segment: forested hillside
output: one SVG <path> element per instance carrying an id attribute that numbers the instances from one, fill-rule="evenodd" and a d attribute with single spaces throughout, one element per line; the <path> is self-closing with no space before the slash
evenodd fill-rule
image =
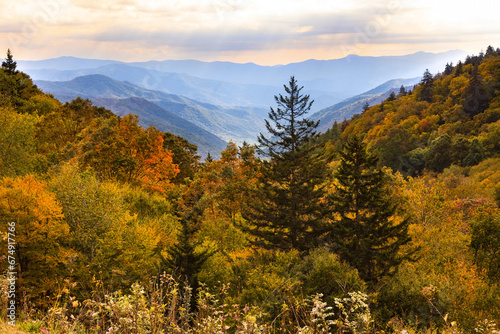
<path id="1" fill-rule="evenodd" d="M 335 122 L 343 121 L 349 119 L 354 115 L 366 109 L 370 106 L 376 105 L 390 96 L 392 92 L 396 93 L 403 87 L 404 89 L 414 86 L 421 78 L 414 78 L 412 79 L 394 79 L 386 82 L 370 90 L 359 95 L 354 96 L 319 111 L 311 115 L 310 118 L 314 120 L 320 120 L 318 131 L 325 132 L 331 128 Z"/>
<path id="2" fill-rule="evenodd" d="M 391 95 L 381 104 L 373 106 L 319 135 L 318 122 L 307 119 L 314 96 L 304 95 L 299 78 L 292 77 L 277 94 L 266 121 L 267 133 L 259 134 L 257 146 L 228 144 L 218 160 L 200 160 L 196 146 L 182 138 L 154 128 L 141 128 L 137 115 L 118 116 L 81 98 L 63 104 L 37 88 L 26 74 L 19 72 L 9 51 L 0 71 L 0 227 L 1 314 L 3 319 L 26 331 L 52 333 L 499 333 L 500 316 L 500 50 L 489 47 L 485 52 L 448 66 L 435 76 L 425 71 L 420 84 Z"/>
<path id="3" fill-rule="evenodd" d="M 411 90 L 402 89 L 398 94 L 394 94 L 378 105 L 371 107 L 362 114 L 355 115 L 352 119 L 331 129 L 330 136 L 339 137 L 341 131 L 344 138 L 354 134 L 361 135 L 367 142 L 369 149 L 377 153 L 380 159 L 380 164 L 413 176 L 421 173 L 424 169 L 436 172 L 441 172 L 452 165 L 463 167 L 475 166 L 487 158 L 495 158 L 499 153 L 497 143 L 500 97 L 499 93 L 500 77 L 500 61 L 498 52 L 490 47 L 485 54 L 470 56 L 463 62 L 448 64 L 442 73 L 434 76 L 425 71 L 420 84 Z"/>

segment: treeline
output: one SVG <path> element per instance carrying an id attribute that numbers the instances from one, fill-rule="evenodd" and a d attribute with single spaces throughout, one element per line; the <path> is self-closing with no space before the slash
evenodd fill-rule
<path id="1" fill-rule="evenodd" d="M 10 222 L 16 222 L 16 253 L 18 277 L 16 301 L 27 317 L 39 311 L 38 319 L 53 327 L 71 324 L 75 332 L 108 332 L 120 329 L 124 332 L 195 332 L 207 318 L 219 320 L 211 332 L 246 333 L 269 332 L 426 332 L 434 330 L 493 333 L 500 318 L 500 148 L 500 52 L 489 46 L 486 52 L 454 65 L 448 64 L 444 72 L 433 76 L 427 70 L 420 85 L 394 95 L 320 135 L 315 130 L 318 124 L 305 118 L 312 102 L 292 76 L 266 120 L 267 134 L 260 134 L 257 146 L 229 144 L 218 160 L 200 161 L 196 147 L 182 138 L 154 129 L 140 127 L 136 116 L 119 117 L 80 98 L 64 104 L 39 90 L 27 75 L 18 71 L 10 50 L 0 72 L 0 215 L 4 234 Z M 6 259 L 2 259 L 0 270 L 8 272 Z M 0 240 L 0 248 L 7 250 L 7 240 Z M 138 324 L 137 313 L 149 319 Z"/>

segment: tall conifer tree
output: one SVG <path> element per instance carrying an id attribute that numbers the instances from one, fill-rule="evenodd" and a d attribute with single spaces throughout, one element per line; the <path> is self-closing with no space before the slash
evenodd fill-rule
<path id="1" fill-rule="evenodd" d="M 421 89 L 420 93 L 419 100 L 424 101 L 426 101 L 430 103 L 432 102 L 433 94 L 434 79 L 432 75 L 427 68 L 424 73 L 423 77 L 420 82 Z"/>
<path id="2" fill-rule="evenodd" d="M 157 247 L 156 251 L 160 258 L 158 269 L 160 273 L 165 270 L 171 272 L 180 281 L 190 286 L 195 292 L 199 286 L 198 275 L 203 265 L 214 253 L 208 250 L 197 250 L 201 244 L 193 240 L 200 227 L 203 211 L 199 203 L 202 194 L 195 194 L 189 202 L 190 208 L 183 214 L 180 221 L 181 225 L 179 232 L 177 243 L 172 246 L 168 249 L 168 257 L 166 258 L 161 254 L 163 243 Z"/>
<path id="3" fill-rule="evenodd" d="M 406 89 L 404 85 L 401 85 L 399 91 L 398 95 L 401 96 L 406 96 L 407 94 L 407 93 Z"/>
<path id="4" fill-rule="evenodd" d="M 347 262 L 357 269 L 362 279 L 372 283 L 376 282 L 383 276 L 393 273 L 399 264 L 411 255 L 401 255 L 399 251 L 402 246 L 410 241 L 408 234 L 408 220 L 397 224 L 391 219 L 395 213 L 396 206 L 387 195 L 386 179 L 383 171 L 376 169 L 377 157 L 368 153 L 366 147 L 358 137 L 354 137 L 348 140 L 341 154 L 341 163 L 334 175 L 337 180 L 335 192 L 329 197 L 333 213 L 338 216 L 331 233 L 334 248 L 343 260 Z"/>
<path id="5" fill-rule="evenodd" d="M 12 75 L 16 74 L 19 72 L 15 69 L 17 68 L 17 64 L 13 59 L 12 53 L 11 52 L 9 48 L 7 51 L 7 56 L 4 62 L 2 62 L 2 68 L 7 74 Z"/>
<path id="6" fill-rule="evenodd" d="M 459 60 L 455 68 L 454 75 L 456 77 L 457 77 L 463 74 L 463 65 L 462 61 Z"/>
<path id="7" fill-rule="evenodd" d="M 483 83 L 480 75 L 478 70 L 478 66 L 476 64 L 473 68 L 469 82 L 465 92 L 464 107 L 464 112 L 471 118 L 478 114 L 482 113 L 488 108 L 489 102 L 489 95 Z"/>
<path id="8" fill-rule="evenodd" d="M 287 250 L 296 249 L 304 253 L 317 244 L 318 237 L 324 230 L 324 220 L 325 212 L 320 202 L 324 195 L 324 189 L 323 184 L 326 173 L 326 164 L 313 152 L 317 145 L 316 140 L 318 135 L 315 130 L 320 123 L 303 118 L 310 109 L 313 101 L 309 101 L 309 95 L 300 94 L 303 87 L 299 87 L 293 75 L 288 85 L 284 85 L 286 95 L 274 96 L 277 104 L 277 109 L 271 108 L 266 126 L 270 136 L 266 137 L 261 133 L 258 138 L 259 143 L 258 152 L 270 159 L 263 161 L 259 186 L 254 198 L 258 199 L 256 204 L 252 204 L 252 210 L 246 213 L 245 218 L 250 221 L 252 227 L 248 231 L 256 237 L 255 243 L 266 248 Z"/>
<path id="9" fill-rule="evenodd" d="M 445 73 L 445 75 L 449 75 L 453 73 L 453 68 L 454 70 L 453 63 L 447 63 L 445 67 L 444 75 Z"/>

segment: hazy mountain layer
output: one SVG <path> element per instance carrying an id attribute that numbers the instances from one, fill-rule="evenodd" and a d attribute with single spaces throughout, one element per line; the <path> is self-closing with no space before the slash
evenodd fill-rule
<path id="1" fill-rule="evenodd" d="M 152 126 L 164 132 L 169 132 L 182 137 L 194 144 L 197 145 L 199 154 L 204 157 L 209 153 L 214 157 L 218 157 L 220 152 L 225 149 L 227 143 L 211 133 L 171 113 L 151 102 L 143 98 L 135 97 L 129 98 L 94 98 L 93 103 L 98 106 L 106 108 L 113 111 L 117 115 L 135 114 L 139 116 L 139 124 L 144 127 Z"/>
<path id="2" fill-rule="evenodd" d="M 282 85 L 288 82 L 290 76 L 294 75 L 300 84 L 305 87 L 303 92 L 310 95 L 315 101 L 312 111 L 318 111 L 353 96 L 361 93 L 394 78 L 407 78 L 421 76 L 427 67 L 433 73 L 442 69 L 447 62 L 462 59 L 467 54 L 463 51 L 456 50 L 437 54 L 421 52 L 404 56 L 368 57 L 350 55 L 341 59 L 327 60 L 310 60 L 286 65 L 262 66 L 250 63 L 244 64 L 225 62 L 204 62 L 192 60 L 175 60 L 126 63 L 66 57 L 42 61 L 18 62 L 19 68 L 36 80 L 67 81 L 83 75 L 102 74 L 121 81 L 128 81 L 142 87 L 188 97 L 203 102 L 219 105 L 268 107 L 274 105 L 273 96 L 283 91 Z M 63 66 L 58 65 L 59 60 Z"/>
<path id="3" fill-rule="evenodd" d="M 267 107 L 274 101 L 273 97 L 273 93 L 281 88 L 277 86 L 253 85 L 237 84 L 194 77 L 186 74 L 159 72 L 143 68 L 136 67 L 124 64 L 111 64 L 90 69 L 70 70 L 63 71 L 52 69 L 35 69 L 26 71 L 36 80 L 53 81 L 69 81 L 81 76 L 96 74 L 104 75 L 118 81 L 127 81 L 143 88 L 184 96 L 201 102 L 219 105 L 238 106 L 248 106 Z M 332 97 L 328 96 L 323 105 L 327 106 Z"/>
<path id="4" fill-rule="evenodd" d="M 142 88 L 127 82 L 121 82 L 102 75 L 90 75 L 63 82 L 36 81 L 37 85 L 44 91 L 51 93 L 60 100 L 67 101 L 79 96 L 93 100 L 100 99 L 123 99 L 133 97 L 141 98 L 149 101 L 169 112 L 226 141 L 232 140 L 238 143 L 245 141 L 254 142 L 263 128 L 264 120 L 268 110 L 248 107 L 223 107 L 197 101 L 181 96 Z M 120 108 L 125 108 L 124 104 L 131 101 L 120 102 Z M 135 114 L 140 114 L 136 107 L 129 107 L 136 110 Z M 162 113 L 155 112 L 156 117 Z M 198 132 L 193 134 L 200 135 Z M 178 124 L 171 124 L 177 126 Z"/>

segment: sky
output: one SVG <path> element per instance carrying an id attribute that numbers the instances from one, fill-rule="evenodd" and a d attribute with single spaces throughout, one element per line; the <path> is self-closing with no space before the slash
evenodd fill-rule
<path id="1" fill-rule="evenodd" d="M 251 62 L 263 65 L 287 64 L 312 59 L 336 59 L 352 54 L 367 56 L 404 55 L 420 51 L 437 52 L 459 49 L 475 54 L 489 46 L 500 47 L 500 2 L 488 0 L 462 1 L 434 0 L 233 0 L 0 0 L 0 48 L 11 49 L 16 60 L 36 60 L 66 56 L 97 59 L 109 59 L 129 62 L 138 61 L 178 59 L 195 59 L 205 61 L 228 61 L 242 63 Z"/>

